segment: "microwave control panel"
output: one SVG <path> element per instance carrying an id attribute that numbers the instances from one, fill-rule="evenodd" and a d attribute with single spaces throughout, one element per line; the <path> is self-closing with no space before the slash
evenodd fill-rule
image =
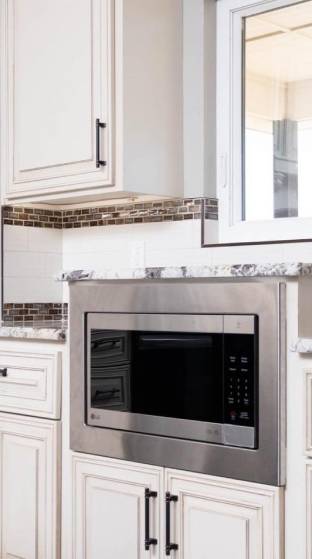
<path id="1" fill-rule="evenodd" d="M 225 334 L 224 339 L 224 423 L 229 424 L 253 427 L 256 427 L 257 397 L 257 388 L 258 384 L 257 377 L 256 349 L 255 344 L 256 340 L 256 336 L 251 334 L 245 334 L 241 335 L 233 334 Z"/>

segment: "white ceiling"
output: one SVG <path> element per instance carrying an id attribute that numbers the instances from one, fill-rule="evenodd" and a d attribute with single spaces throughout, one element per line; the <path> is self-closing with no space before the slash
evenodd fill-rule
<path id="1" fill-rule="evenodd" d="M 248 71 L 263 77 L 284 82 L 294 82 L 312 78 L 312 0 L 310 0 L 289 7 L 275 10 L 258 15 L 246 18 L 246 66 Z"/>

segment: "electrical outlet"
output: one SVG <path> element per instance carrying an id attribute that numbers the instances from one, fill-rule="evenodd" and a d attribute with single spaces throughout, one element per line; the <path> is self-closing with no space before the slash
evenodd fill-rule
<path id="1" fill-rule="evenodd" d="M 130 245 L 130 262 L 131 268 L 144 268 L 145 266 L 145 245 L 144 241 L 137 241 L 135 242 L 131 242 Z"/>

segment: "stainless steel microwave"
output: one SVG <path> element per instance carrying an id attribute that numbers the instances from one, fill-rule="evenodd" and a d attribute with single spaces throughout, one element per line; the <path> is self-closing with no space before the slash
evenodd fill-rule
<path id="1" fill-rule="evenodd" d="M 278 485 L 285 483 L 284 452 L 285 366 L 285 325 L 284 310 L 285 284 L 275 281 L 161 281 L 133 281 L 77 282 L 70 286 L 71 377 L 71 445 L 74 450 L 254 481 Z"/>
<path id="2" fill-rule="evenodd" d="M 258 344 L 257 315 L 211 315 L 86 313 L 86 340 L 87 363 L 86 368 L 86 421 L 88 425 L 147 434 L 250 448 L 256 448 L 258 428 Z"/>

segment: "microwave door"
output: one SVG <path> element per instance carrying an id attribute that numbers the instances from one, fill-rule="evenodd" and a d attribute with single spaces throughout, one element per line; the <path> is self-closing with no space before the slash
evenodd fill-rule
<path id="1" fill-rule="evenodd" d="M 90 400 L 90 405 L 94 416 L 98 416 L 98 410 L 108 410 L 118 412 L 128 412 L 132 417 L 130 422 L 133 429 L 142 429 L 148 433 L 149 421 L 143 419 L 154 417 L 160 422 L 160 418 L 166 418 L 168 436 L 184 436 L 184 425 L 177 423 L 177 428 L 170 427 L 170 419 L 196 422 L 195 429 L 199 429 L 199 423 L 217 423 L 221 425 L 223 421 L 223 410 L 222 401 L 223 393 L 222 356 L 223 338 L 222 334 L 206 334 L 171 332 L 117 332 L 102 331 L 102 337 L 98 331 L 91 331 L 91 350 Z M 115 353 L 112 353 L 111 340 L 115 341 Z M 120 418 L 115 414 L 116 426 L 120 425 Z M 123 344 L 116 341 L 118 336 L 123 340 Z"/>
<path id="2" fill-rule="evenodd" d="M 133 411 L 137 413 L 149 413 L 153 415 L 188 420 L 222 423 L 222 335 L 182 333 L 139 333 L 134 335 L 132 382 L 133 390 Z"/>

